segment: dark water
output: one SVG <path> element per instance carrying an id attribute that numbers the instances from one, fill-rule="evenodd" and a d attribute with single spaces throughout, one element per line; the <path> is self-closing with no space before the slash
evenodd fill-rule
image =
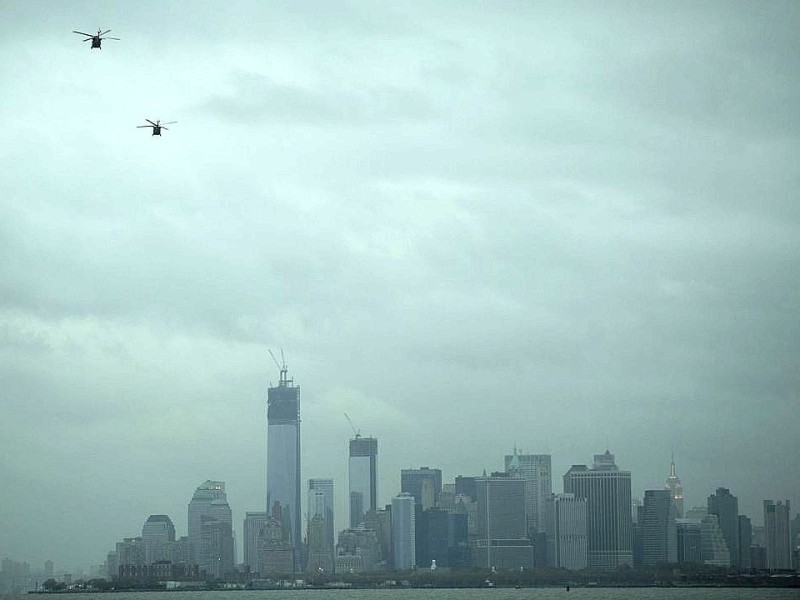
<path id="1" fill-rule="evenodd" d="M 137 592 L 53 595 L 52 600 L 351 600 L 377 599 L 382 600 L 612 600 L 777 600 L 800 599 L 800 590 L 786 589 L 700 588 L 627 588 L 573 588 L 568 592 L 563 588 L 536 588 L 532 589 L 458 589 L 436 590 L 273 590 L 255 591 L 205 592 L 184 591 L 174 592 Z M 42 600 L 42 596 L 16 596 L 18 600 Z"/>

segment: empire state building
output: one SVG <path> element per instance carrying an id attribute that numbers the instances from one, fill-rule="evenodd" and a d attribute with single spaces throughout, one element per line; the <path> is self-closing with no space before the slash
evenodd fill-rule
<path id="1" fill-rule="evenodd" d="M 676 469 L 673 453 L 671 464 L 670 474 L 665 483 L 665 489 L 670 490 L 673 498 L 678 518 L 682 518 L 684 514 L 683 505 L 683 494 L 681 482 L 676 473 Z"/>

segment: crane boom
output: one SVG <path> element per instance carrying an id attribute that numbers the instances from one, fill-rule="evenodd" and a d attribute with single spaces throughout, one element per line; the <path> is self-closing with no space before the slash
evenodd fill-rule
<path id="1" fill-rule="evenodd" d="M 347 413 L 344 413 L 344 415 L 353 430 L 355 438 L 357 439 L 361 437 L 360 434 L 360 430 L 357 429 L 350 418 Z"/>
<path id="2" fill-rule="evenodd" d="M 269 352 L 280 372 L 279 385 L 282 387 L 293 383 L 293 380 L 288 379 L 288 367 L 286 363 L 284 353 L 282 349 L 281 350 L 282 361 L 280 364 L 271 349 L 268 349 Z"/>
<path id="3" fill-rule="evenodd" d="M 277 359 L 271 349 L 268 349 L 268 351 L 279 370 L 283 367 L 281 365 L 277 360 Z"/>

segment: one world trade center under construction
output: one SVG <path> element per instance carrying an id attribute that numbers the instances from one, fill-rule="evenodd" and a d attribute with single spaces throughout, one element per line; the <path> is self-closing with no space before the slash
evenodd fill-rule
<path id="1" fill-rule="evenodd" d="M 301 543 L 301 507 L 300 421 L 299 411 L 300 387 L 293 384 L 293 379 L 288 379 L 288 371 L 285 361 L 280 367 L 280 377 L 278 386 L 268 388 L 267 417 L 267 479 L 266 504 L 267 514 L 280 520 L 283 530 L 283 541 L 286 546 L 292 545 L 294 572 L 302 570 L 299 562 Z"/>

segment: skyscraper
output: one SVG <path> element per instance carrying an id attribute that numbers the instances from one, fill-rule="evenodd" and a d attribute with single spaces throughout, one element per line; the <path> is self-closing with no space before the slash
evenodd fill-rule
<path id="1" fill-rule="evenodd" d="M 550 497 L 546 504 L 547 510 L 545 522 L 545 528 L 547 536 L 548 554 L 547 558 L 548 566 L 577 570 L 587 568 L 587 499 L 576 499 L 574 494 L 555 494 Z"/>
<path id="2" fill-rule="evenodd" d="M 590 568 L 603 568 L 614 569 L 621 565 L 631 565 L 633 560 L 632 551 L 631 494 L 631 475 L 629 471 L 621 471 L 615 463 L 614 456 L 607 450 L 603 455 L 595 455 L 592 470 L 585 465 L 573 465 L 564 476 L 564 492 L 574 494 L 575 498 L 585 498 L 587 502 L 587 523 L 588 563 Z"/>
<path id="3" fill-rule="evenodd" d="M 700 520 L 701 533 L 701 558 L 704 563 L 715 566 L 728 567 L 732 564 L 730 552 L 727 546 L 722 529 L 719 526 L 718 518 L 716 514 L 709 514 Z"/>
<path id="4" fill-rule="evenodd" d="M 175 528 L 170 518 L 166 515 L 150 515 L 142 528 L 142 538 L 145 548 L 145 556 L 146 564 L 150 565 L 158 561 L 166 559 L 165 547 L 168 542 L 175 542 Z"/>
<path id="5" fill-rule="evenodd" d="M 338 541 L 336 549 L 336 564 L 335 571 L 340 572 L 365 572 L 375 570 L 383 559 L 377 530 L 367 528 L 362 524 L 357 527 L 339 532 Z"/>
<path id="6" fill-rule="evenodd" d="M 211 576 L 220 577 L 233 571 L 234 561 L 234 546 L 232 528 L 232 513 L 227 501 L 224 482 L 207 480 L 196 489 L 188 507 L 188 524 L 189 540 L 193 562 L 198 565 Z"/>
<path id="7" fill-rule="evenodd" d="M 498 473 L 488 477 L 476 477 L 477 507 L 477 539 L 473 554 L 473 562 L 475 566 L 505 568 L 533 567 L 533 547 L 528 536 L 525 506 L 525 484 L 524 480 Z"/>
<path id="8" fill-rule="evenodd" d="M 376 438 L 369 437 L 365 438 L 356 433 L 355 438 L 349 441 L 349 493 L 350 527 L 355 529 L 363 520 L 364 514 L 371 510 L 376 510 L 378 506 L 377 501 L 377 465 L 378 443 Z"/>
<path id="9" fill-rule="evenodd" d="M 784 505 L 780 500 L 776 503 L 771 500 L 764 500 L 764 532 L 766 555 L 766 568 L 770 570 L 792 569 L 792 554 L 790 528 L 790 503 L 787 499 Z"/>
<path id="10" fill-rule="evenodd" d="M 315 563 L 318 563 L 315 568 L 321 568 L 326 571 L 332 571 L 334 551 L 334 483 L 332 479 L 308 479 L 308 528 L 309 560 L 311 560 L 311 552 L 315 553 Z M 313 526 L 322 530 L 314 532 L 315 543 L 313 549 L 311 544 L 312 532 L 312 523 L 317 523 Z M 324 558 L 321 554 L 325 554 Z"/>
<path id="11" fill-rule="evenodd" d="M 752 524 L 750 518 L 744 515 L 739 515 L 739 531 L 740 569 L 745 570 L 751 569 L 750 554 L 750 548 L 752 544 Z"/>
<path id="12" fill-rule="evenodd" d="M 297 564 L 296 557 L 297 553 L 292 541 L 287 537 L 289 532 L 281 515 L 281 502 L 275 501 L 272 506 L 272 510 L 268 520 L 260 530 L 258 544 L 258 556 L 259 566 L 257 570 L 261 577 L 267 577 L 275 575 L 285 575 L 296 572 Z"/>
<path id="13" fill-rule="evenodd" d="M 400 570 L 412 569 L 416 566 L 415 543 L 415 499 L 411 494 L 402 493 L 391 500 L 391 520 L 393 556 L 394 568 Z"/>
<path id="14" fill-rule="evenodd" d="M 739 540 L 738 498 L 730 493 L 730 489 L 719 487 L 716 492 L 708 497 L 708 513 L 717 516 L 719 528 L 722 532 L 727 547 L 729 552 L 731 562 L 730 566 L 739 567 L 740 563 Z"/>
<path id="15" fill-rule="evenodd" d="M 300 571 L 299 552 L 301 545 L 301 474 L 300 451 L 300 423 L 299 412 L 300 390 L 287 375 L 287 368 L 284 363 L 280 369 L 280 377 L 278 386 L 268 388 L 267 426 L 267 475 L 266 512 L 270 514 L 280 514 L 285 537 L 293 546 L 295 555 L 294 562 L 294 572 Z M 281 507 L 279 512 L 274 511 L 275 502 Z"/>
<path id="16" fill-rule="evenodd" d="M 546 504 L 552 493 L 552 482 L 551 455 L 543 454 L 518 454 L 515 447 L 513 454 L 505 456 L 505 472 L 512 477 L 525 480 L 526 508 L 526 515 L 529 533 L 534 534 L 544 531 Z"/>
<path id="17" fill-rule="evenodd" d="M 681 518 L 676 520 L 677 532 L 677 563 L 702 563 L 703 559 L 702 554 L 702 525 L 700 519 Z"/>
<path id="18" fill-rule="evenodd" d="M 642 518 L 639 524 L 641 528 L 643 545 L 643 566 L 655 566 L 659 563 L 678 563 L 676 512 L 672 490 L 665 489 L 663 490 L 646 490 L 642 510 Z"/>
<path id="19" fill-rule="evenodd" d="M 271 516 L 265 512 L 252 512 L 248 511 L 246 513 L 243 525 L 244 547 L 244 551 L 243 561 L 245 566 L 250 568 L 251 573 L 255 573 L 259 572 L 260 565 L 259 552 L 259 541 L 262 530 Z"/>
<path id="20" fill-rule="evenodd" d="M 422 467 L 418 469 L 405 469 L 401 470 L 401 492 L 413 495 L 416 503 L 422 506 L 423 510 L 437 506 L 440 494 L 442 490 L 442 477 L 440 469 L 431 469 L 428 467 Z"/>
<path id="21" fill-rule="evenodd" d="M 681 482 L 677 475 L 673 454 L 671 461 L 670 474 L 665 482 L 665 489 L 670 490 L 672 495 L 677 517 L 678 518 L 683 518 L 684 514 L 683 507 L 683 492 Z"/>

